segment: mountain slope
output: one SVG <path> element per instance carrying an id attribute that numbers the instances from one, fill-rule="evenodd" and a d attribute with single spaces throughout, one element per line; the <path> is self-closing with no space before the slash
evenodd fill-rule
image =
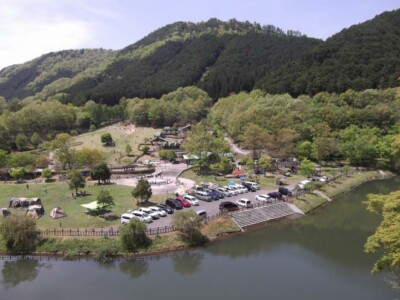
<path id="1" fill-rule="evenodd" d="M 46 86 L 61 79 L 71 79 L 76 75 L 84 71 L 90 74 L 95 74 L 97 69 L 101 71 L 102 65 L 107 64 L 115 55 L 114 51 L 99 49 L 82 49 L 80 50 L 67 50 L 45 54 L 36 59 L 20 65 L 15 65 L 5 68 L 0 71 L 0 95 L 9 99 L 16 97 L 21 99 L 25 97 L 30 96 L 42 91 Z M 61 88 L 65 88 L 66 82 Z"/>
<path id="2" fill-rule="evenodd" d="M 280 28 L 232 20 L 225 22 L 215 19 L 200 23 L 178 22 L 162 27 L 135 43 L 119 51 L 91 50 L 72 50 L 46 54 L 30 62 L 20 65 L 8 67 L 0 71 L 0 95 L 8 99 L 34 96 L 43 99 L 53 99 L 81 104 L 90 99 L 107 104 L 117 103 L 121 97 L 157 98 L 180 87 L 195 85 L 207 91 L 212 98 L 217 99 L 238 91 L 249 91 L 257 87 L 271 93 L 289 93 L 295 96 L 302 94 L 315 94 L 321 91 L 342 92 L 348 89 L 360 90 L 398 86 L 400 74 L 400 9 L 390 12 L 386 12 L 368 21 L 343 30 L 325 41 L 309 38 L 294 31 L 283 32 Z"/>
<path id="3" fill-rule="evenodd" d="M 289 63 L 265 77 L 259 79 L 256 86 L 272 93 L 288 92 L 293 95 L 306 94 L 314 94 L 321 91 L 336 92 L 340 93 L 348 89 L 361 90 L 372 88 L 383 88 L 396 86 L 400 85 L 400 9 L 390 12 L 386 12 L 370 20 L 343 30 L 330 38 L 297 61 Z"/>

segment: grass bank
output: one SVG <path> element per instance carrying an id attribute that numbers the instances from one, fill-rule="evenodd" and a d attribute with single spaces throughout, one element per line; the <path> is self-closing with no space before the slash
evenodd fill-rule
<path id="1" fill-rule="evenodd" d="M 135 253 L 125 253 L 121 245 L 118 237 L 113 237 L 73 238 L 69 237 L 65 238 L 42 238 L 38 246 L 35 253 L 47 255 L 61 256 L 67 258 L 74 258 L 80 256 L 91 256 L 97 259 L 104 260 L 117 256 L 138 256 L 158 254 L 183 249 L 188 247 L 185 243 L 181 241 L 177 232 L 170 233 L 151 237 L 152 241 L 150 246 Z M 224 217 L 211 221 L 203 226 L 202 233 L 207 236 L 210 242 L 222 236 L 237 232 L 241 232 L 239 228 L 230 218 Z M 6 253 L 6 247 L 4 242 L 0 237 L 0 253 Z"/>
<path id="2" fill-rule="evenodd" d="M 396 175 L 390 172 L 385 171 L 385 177 L 377 171 L 365 171 L 361 172 L 356 172 L 350 175 L 342 177 L 333 182 L 328 183 L 318 190 L 333 200 L 339 195 L 349 191 L 359 185 L 365 182 L 372 180 L 385 178 L 389 178 Z M 293 203 L 301 209 L 305 214 L 327 203 L 327 200 L 316 194 L 306 194 L 294 199 Z"/>

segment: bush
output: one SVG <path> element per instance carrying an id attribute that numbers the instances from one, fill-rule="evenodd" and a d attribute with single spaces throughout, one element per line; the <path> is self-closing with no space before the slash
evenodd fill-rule
<path id="1" fill-rule="evenodd" d="M 149 247 L 151 243 L 151 239 L 146 235 L 146 226 L 142 221 L 132 219 L 127 225 L 120 227 L 120 239 L 121 245 L 123 249 L 129 252 L 135 252 L 141 248 L 145 248 Z"/>
<path id="2" fill-rule="evenodd" d="M 198 246 L 203 244 L 207 242 L 207 237 L 203 235 L 200 231 L 201 225 L 201 219 L 194 211 L 190 210 L 188 211 L 184 211 L 176 212 L 173 216 L 172 225 L 179 231 L 181 240 L 191 246 Z"/>
<path id="3" fill-rule="evenodd" d="M 36 229 L 36 223 L 31 219 L 23 217 L 9 217 L 4 219 L 0 226 L 0 231 L 1 235 L 5 242 L 6 246 L 8 252 L 15 254 L 27 254 L 35 251 L 39 238 L 39 233 Z"/>

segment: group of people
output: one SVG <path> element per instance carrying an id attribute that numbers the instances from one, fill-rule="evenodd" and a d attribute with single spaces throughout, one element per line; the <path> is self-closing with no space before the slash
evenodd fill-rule
<path id="1" fill-rule="evenodd" d="M 76 193 L 72 192 L 72 196 L 75 200 L 76 198 L 77 197 L 82 197 L 87 195 L 89 194 L 85 191 L 81 191 Z"/>

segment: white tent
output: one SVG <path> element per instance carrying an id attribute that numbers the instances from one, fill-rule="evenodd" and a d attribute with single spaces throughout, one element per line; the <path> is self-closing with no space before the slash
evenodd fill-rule
<path id="1" fill-rule="evenodd" d="M 66 216 L 66 215 L 65 211 L 61 208 L 59 207 L 55 207 L 57 208 L 53 208 L 50 213 L 50 217 L 53 217 L 51 218 L 56 219 L 61 218 Z"/>

